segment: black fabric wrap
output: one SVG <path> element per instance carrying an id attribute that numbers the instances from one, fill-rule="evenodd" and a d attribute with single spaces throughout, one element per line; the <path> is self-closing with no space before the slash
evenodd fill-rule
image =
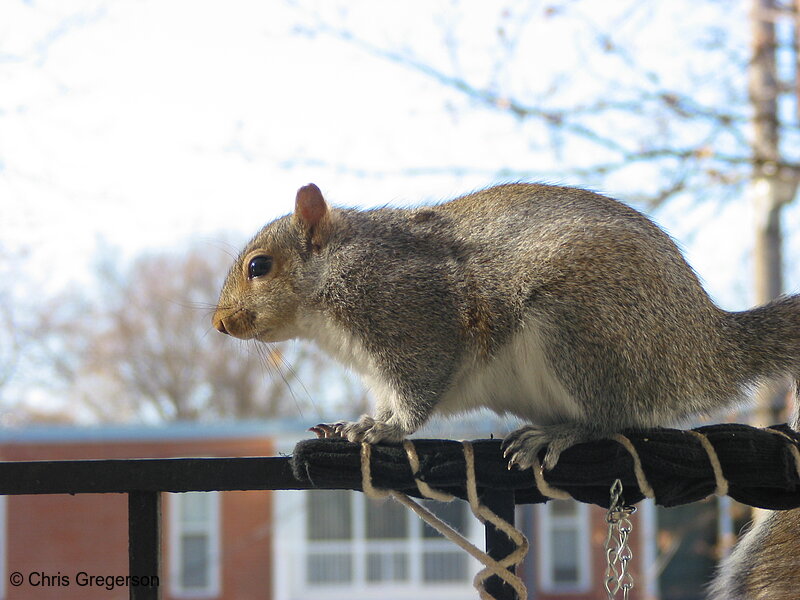
<path id="1" fill-rule="evenodd" d="M 706 436 L 715 450 L 729 485 L 728 495 L 739 502 L 756 507 L 780 510 L 800 507 L 800 480 L 791 447 L 800 445 L 800 435 L 784 424 L 773 427 L 789 437 L 744 425 L 724 424 L 701 427 L 694 430 Z M 715 493 L 716 483 L 710 460 L 699 439 L 686 430 L 660 429 L 623 432 L 637 450 L 647 480 L 654 491 L 656 503 L 663 506 L 674 506 L 697 501 Z M 610 485 L 618 478 L 623 482 L 625 502 L 632 504 L 644 499 L 636 480 L 633 458 L 621 444 L 612 440 L 601 440 L 577 445 L 563 452 L 556 467 L 544 474 L 547 483 L 568 493 L 577 500 L 608 507 Z M 323 489 L 362 489 L 360 445 L 339 439 L 311 439 L 297 444 L 291 461 L 295 477 Z M 477 488 L 514 490 L 517 504 L 548 501 L 538 490 L 531 470 L 509 470 L 501 451 L 501 440 L 477 440 L 472 442 L 475 452 Z M 438 489 L 466 499 L 464 446 L 458 441 L 419 439 L 413 440 L 420 462 L 419 479 Z M 379 444 L 372 447 L 371 472 L 373 486 L 380 489 L 394 489 L 420 498 L 406 454 L 401 444 Z"/>

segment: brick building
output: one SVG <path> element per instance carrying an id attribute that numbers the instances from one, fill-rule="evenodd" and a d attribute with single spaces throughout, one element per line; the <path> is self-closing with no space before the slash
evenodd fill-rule
<path id="1" fill-rule="evenodd" d="M 477 597 L 471 583 L 478 564 L 399 505 L 368 500 L 361 493 L 321 491 L 249 491 L 163 494 L 163 570 L 159 582 L 164 599 L 309 600 L 324 594 L 326 600 L 398 600 L 413 597 L 437 600 L 465 600 Z M 127 599 L 128 588 L 116 584 L 114 577 L 127 575 L 127 500 L 124 494 L 0 497 L 0 599 L 42 598 Z M 296 441 L 308 435 L 299 423 L 234 422 L 230 423 L 84 427 L 48 426 L 0 430 L 0 459 L 8 461 L 119 458 L 156 458 L 210 456 L 266 456 L 290 452 Z M 592 600 L 606 598 L 602 586 L 604 568 L 605 512 L 598 508 L 568 501 L 555 501 L 543 506 L 518 506 L 518 523 L 532 543 L 522 571 L 532 597 L 541 600 Z M 644 503 L 635 517 L 632 541 L 637 585 L 631 599 L 693 600 L 702 597 L 701 582 L 707 578 L 719 525 L 714 501 L 668 514 Z M 430 508 L 482 547 L 483 529 L 463 502 L 447 504 L 429 503 Z M 446 436 L 468 438 L 481 436 L 448 432 Z"/>

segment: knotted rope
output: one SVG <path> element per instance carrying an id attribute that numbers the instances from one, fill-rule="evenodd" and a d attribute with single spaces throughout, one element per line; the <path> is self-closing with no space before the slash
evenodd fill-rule
<path id="1" fill-rule="evenodd" d="M 376 499 L 390 497 L 412 510 L 429 525 L 484 565 L 483 569 L 476 574 L 473 583 L 482 600 L 494 599 L 485 589 L 485 582 L 488 577 L 495 575 L 514 588 L 518 598 L 523 599 L 527 598 L 527 590 L 522 580 L 508 569 L 519 564 L 527 554 L 528 542 L 523 534 L 480 502 L 476 483 L 474 451 L 471 442 L 462 442 L 466 468 L 466 487 L 469 505 L 474 515 L 484 524 L 488 521 L 512 540 L 516 547 L 510 554 L 498 561 L 478 548 L 457 531 L 430 511 L 404 493 L 394 490 L 375 488 L 372 481 L 371 468 L 372 445 L 361 443 L 360 459 L 363 491 L 368 496 Z M 444 502 L 449 502 L 455 499 L 454 495 L 434 489 L 416 476 L 419 472 L 419 458 L 413 443 L 407 440 L 402 444 L 415 477 L 416 487 L 423 497 Z"/>

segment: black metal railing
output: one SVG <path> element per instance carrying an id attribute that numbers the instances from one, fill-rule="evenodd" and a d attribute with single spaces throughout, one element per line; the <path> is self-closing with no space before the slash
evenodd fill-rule
<path id="1" fill-rule="evenodd" d="M 161 492 L 272 490 L 335 489 L 341 488 L 314 485 L 296 478 L 286 457 L 248 457 L 244 458 L 195 458 L 84 460 L 0 462 L 0 495 L 112 493 L 128 494 L 128 525 L 129 575 L 145 582 L 161 574 Z M 515 503 L 513 490 L 483 490 L 481 501 L 498 515 L 513 525 Z M 486 552 L 499 560 L 509 553 L 509 540 L 504 533 L 486 524 Z M 155 600 L 161 597 L 161 587 L 157 585 L 130 585 L 129 596 L 132 600 Z M 499 600 L 512 600 L 515 596 L 514 591 L 497 577 L 491 577 L 485 588 Z"/>

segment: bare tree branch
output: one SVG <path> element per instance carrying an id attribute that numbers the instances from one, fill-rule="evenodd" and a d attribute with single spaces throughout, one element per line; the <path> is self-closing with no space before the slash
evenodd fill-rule
<path id="1" fill-rule="evenodd" d="M 337 172 L 360 176 L 480 175 L 500 179 L 575 177 L 594 181 L 646 164 L 655 165 L 664 176 L 663 180 L 648 182 L 651 187 L 637 194 L 655 207 L 677 194 L 705 185 L 712 189 L 721 189 L 727 185 L 740 186 L 746 171 L 761 166 L 761 159 L 751 153 L 748 134 L 750 119 L 746 96 L 729 80 L 720 81 L 732 102 L 702 102 L 696 94 L 664 85 L 662 75 L 650 65 L 642 66 L 634 53 L 616 39 L 616 31 L 604 31 L 586 18 L 581 22 L 596 42 L 599 52 L 618 57 L 628 68 L 627 78 L 637 83 L 620 87 L 612 78 L 607 81 L 609 92 L 566 104 L 543 95 L 525 98 L 506 91 L 499 83 L 499 72 L 510 61 L 525 31 L 525 25 L 539 4 L 529 3 L 515 14 L 513 32 L 501 13 L 498 26 L 498 41 L 492 55 L 500 57 L 486 83 L 475 83 L 466 74 L 456 35 L 445 27 L 442 36 L 451 67 L 444 68 L 406 48 L 394 48 L 376 43 L 344 25 L 331 23 L 320 17 L 308 20 L 296 32 L 310 36 L 327 36 L 359 49 L 364 53 L 417 73 L 459 94 L 477 106 L 524 121 L 539 123 L 551 134 L 549 149 L 559 158 L 575 141 L 597 147 L 593 163 L 576 164 L 575 160 L 563 161 L 557 171 L 550 167 L 544 169 L 492 168 L 457 165 L 424 166 L 393 170 L 367 170 L 321 160 L 291 159 L 283 161 L 284 166 L 306 165 L 331 168 Z M 795 153 L 772 159 L 768 166 L 780 172 L 783 179 L 790 180 L 800 173 L 800 156 Z M 618 28 L 627 20 L 653 18 L 640 2 L 632 4 L 616 18 Z M 715 44 L 702 51 L 735 54 L 734 50 L 720 43 L 718 30 Z M 620 133 L 608 125 L 616 118 L 628 124 L 629 130 Z M 800 131 L 797 122 L 781 123 L 786 131 Z M 551 17 L 563 11 L 563 6 L 554 5 Z M 442 23 L 453 24 L 442 16 Z"/>

